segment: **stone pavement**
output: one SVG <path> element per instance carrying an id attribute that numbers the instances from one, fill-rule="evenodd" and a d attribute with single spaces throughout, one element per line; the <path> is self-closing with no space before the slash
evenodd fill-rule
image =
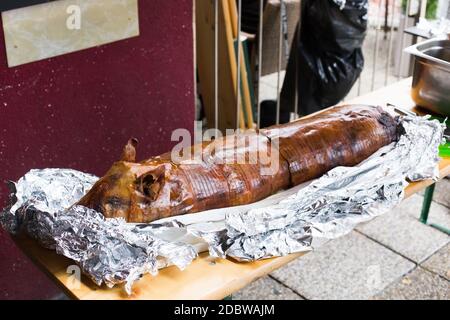
<path id="1" fill-rule="evenodd" d="M 423 195 L 414 195 L 404 201 L 391 212 L 359 226 L 348 235 L 331 241 L 314 251 L 277 270 L 268 276 L 257 281 L 233 295 L 233 299 L 441 299 L 450 299 L 450 237 L 439 231 L 418 221 Z M 430 212 L 430 220 L 450 228 L 450 179 L 445 179 L 438 182 Z"/>

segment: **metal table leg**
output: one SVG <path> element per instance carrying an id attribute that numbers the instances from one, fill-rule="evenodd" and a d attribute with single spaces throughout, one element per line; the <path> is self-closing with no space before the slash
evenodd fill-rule
<path id="1" fill-rule="evenodd" d="M 435 183 L 425 189 L 425 194 L 420 217 L 420 221 L 425 224 L 427 223 L 430 208 L 434 192 L 435 187 Z"/>
<path id="2" fill-rule="evenodd" d="M 432 201 L 435 188 L 435 183 L 426 188 L 422 208 L 421 214 L 419 219 L 422 223 L 427 224 L 429 213 L 430 208 Z M 450 229 L 447 228 L 443 226 L 437 224 L 431 223 L 430 226 L 450 235 Z"/>

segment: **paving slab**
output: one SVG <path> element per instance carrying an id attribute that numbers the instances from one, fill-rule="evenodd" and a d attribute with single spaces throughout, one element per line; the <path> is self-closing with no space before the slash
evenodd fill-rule
<path id="1" fill-rule="evenodd" d="M 445 178 L 436 183 L 435 192 L 434 191 L 433 201 L 434 201 L 449 208 L 450 208 L 450 178 Z"/>
<path id="2" fill-rule="evenodd" d="M 399 281 L 392 285 L 382 292 L 374 297 L 374 299 L 393 300 L 426 300 L 430 299 L 435 300 L 450 300 L 450 282 L 442 278 L 438 275 L 419 267 L 412 272 L 404 277 Z"/>
<path id="3" fill-rule="evenodd" d="M 329 242 L 316 250 L 296 260 L 272 273 L 272 276 L 294 290 L 307 299 L 368 299 L 414 268 L 415 264 L 357 232 L 353 231 L 347 235 Z"/>
<path id="4" fill-rule="evenodd" d="M 446 227 L 450 229 L 450 208 L 438 203 L 434 201 L 431 203 L 428 220 L 428 223 L 436 223 Z M 423 196 L 417 194 L 408 198 L 403 201 L 401 207 L 401 211 L 408 214 L 415 219 L 419 219 L 421 212 L 423 201 Z"/>
<path id="5" fill-rule="evenodd" d="M 303 300 L 300 296 L 293 291 L 271 278 L 267 276 L 257 280 L 246 287 L 237 292 L 232 295 L 232 300 Z"/>
<path id="6" fill-rule="evenodd" d="M 440 275 L 450 281 L 450 244 L 448 244 L 442 248 L 423 263 L 421 266 Z"/>
<path id="7" fill-rule="evenodd" d="M 360 232 L 417 263 L 422 262 L 448 243 L 450 242 L 450 237 L 434 228 L 433 228 L 422 223 L 412 215 L 418 210 L 418 200 L 420 204 L 420 196 L 413 196 L 407 199 L 391 211 L 369 222 L 360 225 L 355 229 Z M 438 217 L 438 204 L 435 204 L 432 213 L 434 217 Z M 447 208 L 440 206 L 445 209 L 440 214 L 446 214 Z"/>
<path id="8" fill-rule="evenodd" d="M 450 178 L 444 178 L 436 183 L 435 190 L 433 196 L 433 201 L 445 206 L 450 209 Z M 420 194 L 423 195 L 425 191 L 421 191 Z"/>

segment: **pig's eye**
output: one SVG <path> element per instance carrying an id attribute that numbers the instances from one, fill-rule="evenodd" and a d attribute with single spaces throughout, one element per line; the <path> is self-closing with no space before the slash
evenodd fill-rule
<path id="1" fill-rule="evenodd" d="M 160 190 L 162 186 L 162 180 L 163 176 L 161 174 L 159 177 L 155 177 L 155 176 L 151 174 L 147 174 L 138 178 L 137 183 L 138 189 L 141 193 L 150 198 L 152 201 L 156 199 Z"/>

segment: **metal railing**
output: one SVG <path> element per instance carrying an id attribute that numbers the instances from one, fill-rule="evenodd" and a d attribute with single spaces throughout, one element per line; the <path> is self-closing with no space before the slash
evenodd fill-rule
<path id="1" fill-rule="evenodd" d="M 401 51 L 406 46 L 404 31 L 408 25 L 408 15 L 411 5 L 411 0 L 406 1 L 406 14 L 402 21 L 402 0 L 372 0 L 369 10 L 376 8 L 376 13 L 369 12 L 368 33 L 374 36 L 373 46 L 365 46 L 366 60 L 366 66 L 371 65 L 371 70 L 364 69 L 356 83 L 352 91 L 360 95 L 364 93 L 363 86 L 364 77 L 371 71 L 369 91 L 377 89 L 377 81 L 382 77 L 382 85 L 388 85 L 395 71 L 397 80 L 403 79 L 402 72 L 405 60 Z M 259 0 L 259 19 L 257 35 L 257 47 L 255 47 L 257 53 L 256 64 L 257 68 L 254 73 L 257 79 L 255 88 L 256 120 L 255 128 L 261 128 L 261 106 L 262 88 L 261 84 L 263 59 L 264 25 L 264 0 Z M 241 71 L 243 60 L 240 42 L 242 21 L 242 0 L 232 0 L 236 2 L 237 16 L 235 23 L 237 31 L 237 36 L 235 40 L 239 39 L 235 50 L 236 66 L 235 81 L 236 99 L 236 128 L 240 128 L 242 120 L 242 98 L 241 94 L 242 76 Z M 213 1 L 214 13 L 214 120 L 214 127 L 218 129 L 220 116 L 219 107 L 219 80 L 218 76 L 219 70 L 219 10 L 220 2 L 229 0 L 198 0 L 202 1 Z M 282 86 L 281 73 L 282 69 L 283 41 L 285 40 L 287 15 L 284 0 L 279 0 L 279 17 L 278 62 L 276 88 L 276 124 L 280 122 L 280 100 Z M 295 86 L 295 100 L 294 118 L 299 116 L 298 101 L 301 97 L 298 92 L 297 82 Z M 392 68 L 392 60 L 394 56 L 394 43 L 401 42 L 395 47 L 398 66 L 397 71 Z M 420 16 L 425 15 L 426 0 L 421 0 Z M 380 71 L 380 60 L 384 60 L 384 76 Z M 383 40 L 379 40 L 383 30 L 385 34 Z M 384 46 L 381 41 L 387 42 L 387 51 Z M 298 66 L 296 61 L 296 72 L 298 75 Z M 384 26 L 381 25 L 384 17 Z"/>

